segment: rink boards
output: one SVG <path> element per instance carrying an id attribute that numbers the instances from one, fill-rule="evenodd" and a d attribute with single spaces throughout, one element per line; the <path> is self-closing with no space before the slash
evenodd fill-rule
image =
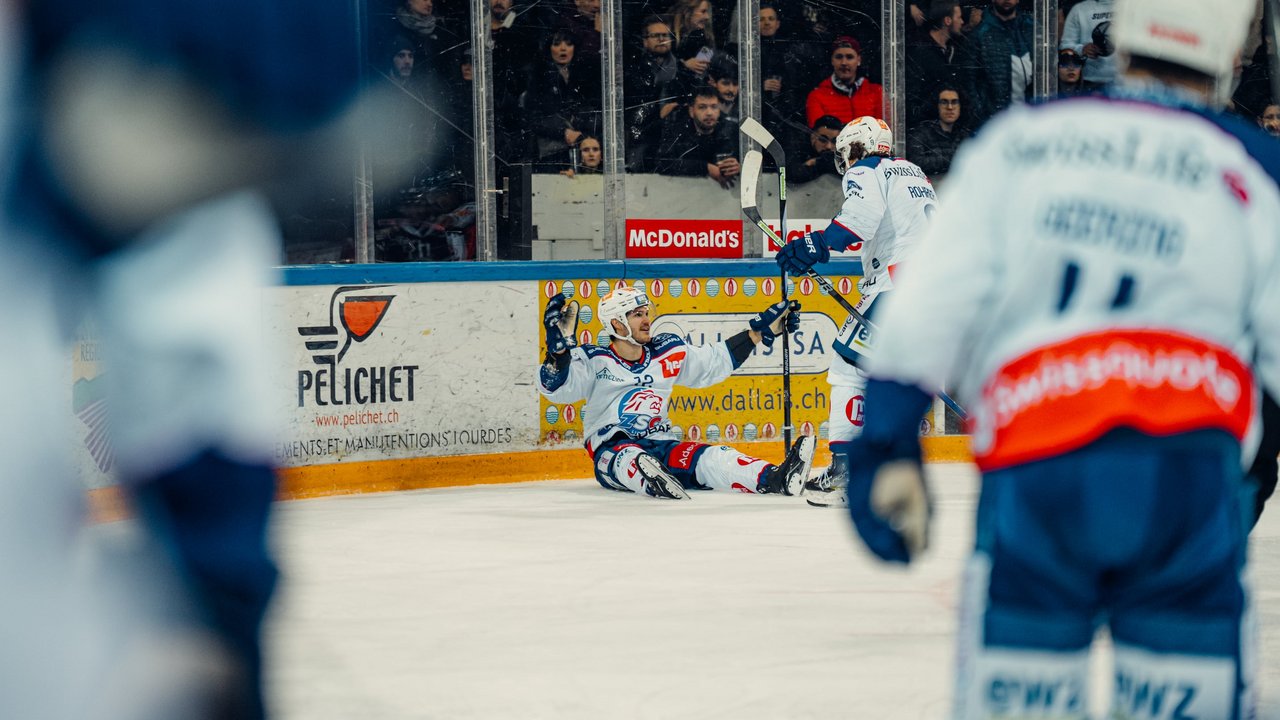
<path id="1" fill-rule="evenodd" d="M 263 292 L 263 330 L 276 344 L 281 363 L 271 369 L 280 435 L 273 440 L 275 460 L 283 467 L 285 497 L 591 476 L 590 460 L 582 449 L 581 404 L 548 403 L 536 386 L 544 339 L 541 317 L 548 299 L 560 291 L 579 302 L 578 343 L 607 343 L 595 308 L 600 296 L 623 283 L 644 289 L 655 304 L 654 332 L 674 332 L 697 344 L 719 341 L 745 328 L 746 320 L 779 296 L 777 267 L 771 260 L 467 263 L 297 267 L 284 269 L 284 283 Z M 727 382 L 702 390 L 680 388 L 670 402 L 670 418 L 683 439 L 739 445 L 764 458 L 781 457 L 782 391 L 780 343 L 772 350 L 759 349 Z M 790 280 L 789 295 L 803 304 L 802 328 L 791 337 L 793 424 L 825 438 L 830 394 L 825 375 L 844 310 L 809 279 Z M 81 469 L 90 488 L 110 484 L 110 448 L 99 428 L 83 420 L 92 401 L 96 366 L 91 335 L 79 342 L 73 364 L 73 408 L 82 420 L 77 426 Z M 963 437 L 940 437 L 926 421 L 927 450 L 937 459 L 967 459 Z M 849 301 L 857 301 L 858 262 L 827 265 L 828 278 Z M 860 407 L 841 409 L 856 416 Z"/>

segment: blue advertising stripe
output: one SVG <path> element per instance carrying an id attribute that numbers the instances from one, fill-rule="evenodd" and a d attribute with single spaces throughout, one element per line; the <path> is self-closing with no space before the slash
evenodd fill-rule
<path id="1" fill-rule="evenodd" d="M 617 278 L 640 279 L 682 277 L 774 276 L 778 269 L 773 259 L 744 259 L 740 260 L 625 260 L 445 262 L 289 266 L 281 268 L 284 286 L 391 284 L 442 282 Z M 860 259 L 836 261 L 817 267 L 825 275 L 862 275 Z"/>

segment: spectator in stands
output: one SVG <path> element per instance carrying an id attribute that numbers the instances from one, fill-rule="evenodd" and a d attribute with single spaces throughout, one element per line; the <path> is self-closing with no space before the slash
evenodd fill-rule
<path id="1" fill-rule="evenodd" d="M 1083 71 L 1084 86 L 1089 90 L 1099 90 L 1113 83 L 1116 75 L 1115 50 L 1110 38 L 1110 29 L 1115 0 L 1084 0 L 1072 7 L 1066 18 L 1061 37 L 1060 48 L 1071 49 L 1089 59 Z"/>
<path id="2" fill-rule="evenodd" d="M 857 75 L 861 60 L 861 46 L 855 38 L 848 36 L 840 36 L 833 40 L 831 54 L 832 75 L 821 83 L 808 94 L 806 105 L 806 119 L 811 128 L 822 115 L 833 115 L 846 124 L 857 117 L 868 115 L 882 120 L 884 116 L 883 106 L 884 96 L 882 86 Z"/>
<path id="3" fill-rule="evenodd" d="M 490 24 L 492 43 L 492 67 L 494 114 L 499 156 L 506 162 L 519 162 L 529 159 L 532 142 L 520 105 L 520 97 L 527 83 L 533 62 L 537 57 L 537 25 L 528 18 L 526 13 L 514 10 L 512 0 L 490 0 Z"/>
<path id="4" fill-rule="evenodd" d="M 796 80 L 801 61 L 797 55 L 789 31 L 783 30 L 783 19 L 777 7 L 768 0 L 763 0 L 760 4 L 758 23 L 760 39 L 760 75 L 762 79 L 761 92 L 763 113 L 762 122 L 776 137 L 783 137 L 788 121 L 798 117 L 796 91 L 797 85 Z"/>
<path id="5" fill-rule="evenodd" d="M 384 47 L 384 56 L 390 54 L 390 65 L 379 68 L 393 84 L 403 89 L 411 90 L 415 79 L 415 63 L 416 43 L 405 35 L 397 33 Z"/>
<path id="6" fill-rule="evenodd" d="M 1269 134 L 1276 137 L 1280 137 L 1280 104 L 1272 103 L 1267 105 L 1258 120 L 1258 124 Z"/>
<path id="7" fill-rule="evenodd" d="M 678 61 L 700 78 L 704 77 L 710 63 L 712 51 L 717 47 L 712 26 L 712 7 L 709 0 L 677 0 L 669 12 L 673 19 L 672 29 L 675 36 L 675 46 L 673 51 Z"/>
<path id="8" fill-rule="evenodd" d="M 669 105 L 668 114 L 675 108 L 676 103 L 672 93 L 667 91 L 681 72 L 693 76 L 672 54 L 674 39 L 669 20 L 662 16 L 652 15 L 642 19 L 640 51 L 634 62 L 630 63 L 624 75 L 624 87 L 626 131 L 626 163 L 628 172 L 648 172 L 651 166 L 653 153 L 661 139 L 663 105 Z"/>
<path id="9" fill-rule="evenodd" d="M 971 116 L 983 121 L 1012 104 L 1025 103 L 1033 80 L 1031 52 L 1034 40 L 1034 22 L 1030 13 L 1019 12 L 1019 0 L 994 0 L 979 26 L 971 35 L 975 52 L 982 68 L 977 84 L 978 95 L 974 98 L 975 112 Z"/>
<path id="10" fill-rule="evenodd" d="M 762 0 L 757 18 L 760 38 L 760 85 L 762 105 L 761 123 L 777 137 L 782 138 L 789 145 L 808 140 L 803 123 L 803 99 L 797 92 L 802 89 L 806 93 L 818 80 L 807 83 L 800 78 L 808 78 L 800 71 L 807 61 L 803 56 L 805 42 L 797 37 L 796 27 L 803 31 L 803 23 L 782 15 L 780 5 L 786 0 Z M 725 51 L 732 57 L 741 57 L 737 43 L 729 43 Z M 796 127 L 802 132 L 796 133 L 792 128 Z M 826 64 L 825 56 L 820 61 Z"/>
<path id="11" fill-rule="evenodd" d="M 573 34 L 577 41 L 576 51 L 579 57 L 585 59 L 599 59 L 601 51 L 601 32 L 602 20 L 600 0 L 574 0 L 572 9 L 567 8 L 558 17 L 559 27 L 566 29 Z"/>
<path id="12" fill-rule="evenodd" d="M 576 153 L 571 152 L 571 165 L 560 172 L 571 178 L 575 177 L 580 174 L 603 174 L 603 160 L 602 145 L 598 137 L 590 135 L 584 135 L 579 141 Z"/>
<path id="13" fill-rule="evenodd" d="M 926 32 L 920 41 L 909 43 L 906 52 L 906 99 L 907 128 L 914 128 L 927 119 L 937 116 L 932 100 L 939 85 L 946 83 L 963 89 L 967 95 L 972 95 L 975 62 L 967 51 L 967 44 L 962 32 L 964 25 L 963 12 L 958 0 L 933 0 L 927 6 L 925 21 Z"/>
<path id="14" fill-rule="evenodd" d="M 1083 84 L 1083 69 L 1085 65 L 1085 58 L 1072 48 L 1065 48 L 1059 51 L 1057 63 L 1058 87 L 1058 98 L 1066 98 L 1089 94 L 1089 90 Z"/>
<path id="15" fill-rule="evenodd" d="M 910 132 L 907 139 L 907 159 L 919 166 L 932 180 L 937 180 L 948 172 L 954 155 L 960 143 L 972 134 L 963 123 L 963 105 L 961 92 L 954 86 L 941 85 L 934 95 L 935 105 L 935 118 L 925 122 Z"/>
<path id="16" fill-rule="evenodd" d="M 835 140 L 845 125 L 837 117 L 826 115 L 817 119 L 809 135 L 808 144 L 788 154 L 787 180 L 796 184 L 806 183 L 824 175 L 840 177 L 834 161 Z"/>
<path id="17" fill-rule="evenodd" d="M 738 64 L 734 58 L 725 53 L 717 53 L 709 66 L 707 76 L 708 83 L 716 90 L 720 105 L 720 122 L 736 127 L 740 124 Z"/>
<path id="18" fill-rule="evenodd" d="M 576 59 L 576 37 L 562 28 L 550 34 L 544 47 L 544 60 L 532 75 L 525 97 L 526 121 L 532 126 L 537 145 L 536 156 L 540 163 L 553 165 L 557 171 L 569 161 L 568 149 L 576 147 L 583 134 L 599 134 L 600 107 L 598 70 L 595 65 Z"/>
<path id="19" fill-rule="evenodd" d="M 421 61 L 421 72 L 434 73 L 435 68 L 448 66 L 444 58 L 463 42 L 462 36 L 451 28 L 447 20 L 434 13 L 434 0 L 402 0 L 394 14 L 395 22 L 394 33 L 406 34 L 414 40 L 417 59 Z"/>
<path id="20" fill-rule="evenodd" d="M 693 100 L 684 113 L 672 113 L 666 120 L 657 159 L 657 172 L 666 175 L 711 177 L 726 189 L 732 187 L 741 168 L 737 159 L 738 147 L 737 130 L 720 121 L 719 97 L 714 88 L 704 85 L 696 91 Z"/>

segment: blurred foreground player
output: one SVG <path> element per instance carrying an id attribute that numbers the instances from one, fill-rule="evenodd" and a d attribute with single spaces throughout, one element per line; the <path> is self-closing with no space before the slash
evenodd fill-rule
<path id="1" fill-rule="evenodd" d="M 759 342 L 771 347 L 778 334 L 799 330 L 799 302 L 779 301 L 750 320 L 750 328 L 710 346 L 691 345 L 674 333 L 651 335 L 650 300 L 644 292 L 628 286 L 612 290 L 599 303 L 598 316 L 613 339 L 609 346 L 573 347 L 578 313 L 578 303 L 567 303 L 562 293 L 549 300 L 544 319 L 548 354 L 540 373 L 540 391 L 554 402 L 570 403 L 586 398 L 583 415 L 587 449 L 594 462 L 596 479 L 604 488 L 662 498 L 687 499 L 686 489 L 730 489 L 745 492 L 798 494 L 808 474 L 815 446 L 813 436 L 800 436 L 780 466 L 742 454 L 729 446 L 680 441 L 667 416 L 667 405 L 674 386 L 708 387 L 726 379 L 748 358 Z"/>
<path id="2" fill-rule="evenodd" d="M 1261 390 L 1280 391 L 1280 195 L 1275 140 L 1219 110 L 1255 4 L 1252 0 L 1116 0 L 1114 38 L 1125 71 L 1109 97 L 1070 99 L 997 117 L 962 154 L 937 221 L 889 298 L 869 375 L 864 433 L 850 446 L 850 514 L 871 551 L 887 561 L 908 562 L 926 548 L 930 508 L 921 472 L 917 426 L 933 392 L 952 380 L 972 412 L 972 449 L 983 476 L 974 553 L 963 583 L 955 705 L 957 718 L 1080 718 L 1086 716 L 1089 653 L 1096 628 L 1107 625 L 1115 648 L 1110 718 L 1254 718 L 1256 638 L 1244 573 L 1247 531 L 1255 500 L 1241 468 L 1252 453 Z"/>
<path id="3" fill-rule="evenodd" d="M 123 0 L 106 4 L 71 0 L 0 4 L 0 299 L 1 375 L 6 379 L 0 426 L 0 717 L 70 719 L 263 718 L 259 630 L 277 575 L 266 545 L 266 523 L 276 484 L 271 469 L 270 363 L 259 318 L 280 252 L 277 222 L 257 186 L 308 154 L 304 140 L 351 102 L 357 79 L 351 17 L 345 3 Z M 137 514 L 139 534 L 109 546 L 86 528 L 83 489 L 69 464 L 69 332 L 90 309 L 96 313 L 117 475 Z"/>

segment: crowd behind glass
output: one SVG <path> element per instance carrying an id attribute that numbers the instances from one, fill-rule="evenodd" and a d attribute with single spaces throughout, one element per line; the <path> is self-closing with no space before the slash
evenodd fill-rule
<path id="1" fill-rule="evenodd" d="M 372 190 L 376 260 L 389 262 L 476 259 L 471 1 L 467 0 L 366 0 L 366 73 L 370 86 L 385 90 L 378 140 L 370 144 L 367 171 Z M 697 177 L 730 189 L 740 171 L 737 126 L 742 118 L 737 0 L 621 0 L 624 172 Z M 601 69 L 603 21 L 600 0 L 488 0 L 495 166 L 499 176 L 526 165 L 532 172 L 579 178 L 604 171 Z M 835 138 L 845 123 L 862 114 L 885 118 L 893 105 L 885 95 L 881 49 L 887 39 L 880 0 L 760 0 L 758 16 L 751 21 L 759 33 L 760 121 L 788 147 L 788 181 L 796 186 L 836 172 L 832 157 Z M 996 113 L 1012 104 L 1041 101 L 1033 93 L 1035 18 L 1030 0 L 922 0 L 904 5 L 903 122 L 905 155 L 937 182 L 944 178 L 956 149 Z M 1098 94 L 1116 79 L 1114 51 L 1109 39 L 1111 0 L 1060 0 L 1056 3 L 1057 97 Z M 326 208 L 286 218 L 287 262 L 352 261 L 351 201 L 338 197 Z M 1247 48 L 1232 109 L 1280 135 L 1280 108 L 1272 103 L 1260 11 L 1253 41 Z M 324 248 L 323 253 L 289 252 L 289 248 Z"/>

